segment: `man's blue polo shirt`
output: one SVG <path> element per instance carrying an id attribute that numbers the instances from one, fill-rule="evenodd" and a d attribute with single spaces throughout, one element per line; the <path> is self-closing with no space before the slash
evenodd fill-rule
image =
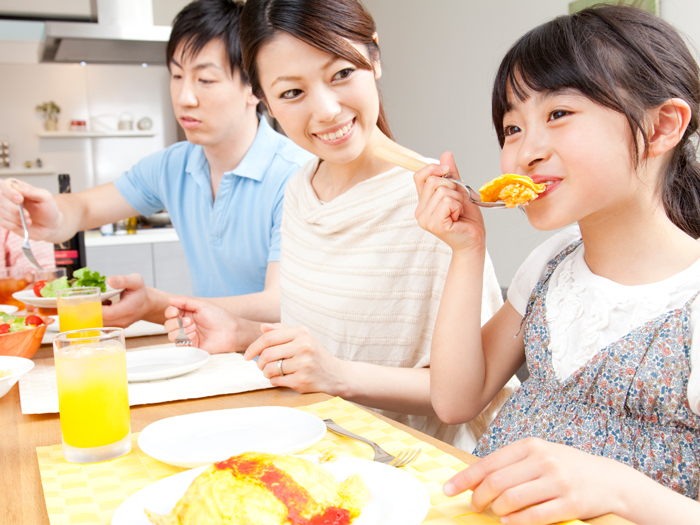
<path id="1" fill-rule="evenodd" d="M 257 134 L 252 145 L 237 168 L 223 175 L 214 201 L 212 193 L 209 166 L 201 146 L 180 142 L 143 159 L 114 182 L 119 192 L 135 210 L 146 216 L 166 208 L 185 252 L 190 271 L 194 295 L 202 297 L 232 296 L 259 292 L 264 289 L 267 264 L 280 259 L 280 230 L 284 189 L 288 178 L 313 156 L 273 129 L 261 117 Z"/>

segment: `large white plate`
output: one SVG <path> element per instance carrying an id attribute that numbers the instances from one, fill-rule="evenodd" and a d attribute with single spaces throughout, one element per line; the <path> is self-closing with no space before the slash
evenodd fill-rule
<path id="1" fill-rule="evenodd" d="M 357 458 L 340 457 L 336 462 L 322 464 L 340 482 L 353 473 L 360 473 L 369 490 L 370 499 L 353 525 L 417 525 L 422 523 L 429 510 L 430 505 L 429 496 L 424 486 L 408 473 L 396 468 L 380 463 Z M 150 525 L 143 509 L 162 514 L 169 513 L 196 477 L 207 468 L 206 466 L 176 474 L 156 482 L 142 489 L 123 502 L 112 517 L 112 525 Z M 316 462 L 316 458 L 303 456 L 312 461 Z"/>
<path id="2" fill-rule="evenodd" d="M 139 435 L 138 444 L 142 451 L 161 462 L 187 468 L 192 468 L 210 464 L 247 451 L 257 451 L 278 454 L 292 454 L 302 451 L 322 439 L 326 433 L 326 426 L 320 418 L 293 408 L 270 406 L 219 410 L 195 413 L 163 419 L 150 424 Z"/>
<path id="3" fill-rule="evenodd" d="M 57 299 L 54 297 L 37 297 L 31 289 L 14 292 L 12 297 L 26 304 L 39 307 L 52 308 L 57 308 Z M 122 292 L 124 289 L 114 289 L 108 286 L 107 285 L 106 292 L 101 294 L 101 298 L 103 301 L 112 297 Z"/>
<path id="4" fill-rule="evenodd" d="M 209 360 L 209 353 L 199 348 L 182 346 L 174 346 L 147 350 L 136 350 L 126 353 L 127 367 L 127 377 L 129 382 L 138 382 L 160 380 L 179 376 L 200 368 Z"/>

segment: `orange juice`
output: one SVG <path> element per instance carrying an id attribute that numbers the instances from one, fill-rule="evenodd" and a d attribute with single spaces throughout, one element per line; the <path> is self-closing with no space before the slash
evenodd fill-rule
<path id="1" fill-rule="evenodd" d="M 57 294 L 57 306 L 59 318 L 59 327 L 61 332 L 92 328 L 99 328 L 103 326 L 100 289 L 96 287 L 79 287 L 59 290 Z M 70 338 L 77 338 L 97 335 L 95 331 L 89 330 L 84 332 L 71 334 Z"/>
<path id="2" fill-rule="evenodd" d="M 59 299 L 58 307 L 60 332 L 63 332 L 85 328 L 98 328 L 103 326 L 101 302 L 97 301 L 88 301 L 75 304 L 65 304 Z"/>
<path id="3" fill-rule="evenodd" d="M 55 365 L 59 400 L 60 422 L 64 443 L 72 447 L 81 448 L 100 447 L 118 442 L 130 434 L 130 423 L 126 366 L 126 355 L 124 349 L 114 345 L 95 348 L 85 345 L 75 345 L 67 352 L 55 355 Z"/>

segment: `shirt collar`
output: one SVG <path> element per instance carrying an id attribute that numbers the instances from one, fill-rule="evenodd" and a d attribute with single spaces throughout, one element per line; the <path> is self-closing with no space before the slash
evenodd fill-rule
<path id="1" fill-rule="evenodd" d="M 259 120 L 259 124 L 255 139 L 251 146 L 240 163 L 234 170 L 227 172 L 235 175 L 252 179 L 258 181 L 262 180 L 263 176 L 267 171 L 275 156 L 279 140 L 279 135 L 271 127 L 264 116 L 258 114 Z"/>
<path id="2" fill-rule="evenodd" d="M 278 146 L 279 136 L 268 123 L 264 116 L 258 114 L 259 120 L 258 129 L 253 143 L 238 166 L 233 170 L 224 173 L 224 175 L 231 174 L 259 181 L 263 178 L 274 158 Z M 198 178 L 203 176 L 210 184 L 210 172 L 208 162 L 204 154 L 203 147 L 198 145 L 194 145 L 186 166 L 186 171 Z"/>

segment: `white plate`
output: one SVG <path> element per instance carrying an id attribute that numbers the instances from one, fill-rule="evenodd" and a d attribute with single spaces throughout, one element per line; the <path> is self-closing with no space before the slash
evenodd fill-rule
<path id="1" fill-rule="evenodd" d="M 0 370 L 6 371 L 9 370 L 11 375 L 0 378 L 0 397 L 3 397 L 14 385 L 20 378 L 24 374 L 28 372 L 34 368 L 35 364 L 32 360 L 25 358 L 13 356 L 0 356 Z"/>
<path id="2" fill-rule="evenodd" d="M 148 425 L 139 435 L 138 444 L 142 451 L 161 462 L 187 468 L 192 468 L 210 464 L 250 450 L 279 454 L 292 454 L 302 451 L 322 439 L 326 433 L 326 426 L 320 418 L 302 411 L 285 407 L 268 406 L 210 411 L 177 416 L 160 420 Z"/>
<path id="3" fill-rule="evenodd" d="M 0 312 L 11 315 L 18 311 L 19 309 L 17 306 L 13 305 L 0 305 Z"/>
<path id="4" fill-rule="evenodd" d="M 126 353 L 127 367 L 127 377 L 129 382 L 138 382 L 160 380 L 179 376 L 200 368 L 209 360 L 209 353 L 198 348 L 182 346 L 183 347 L 174 346 L 170 347 L 147 350 L 135 350 Z"/>
<path id="5" fill-rule="evenodd" d="M 34 293 L 32 289 L 19 291 L 13 294 L 13 298 L 14 298 L 26 304 L 39 307 L 53 308 L 57 308 L 57 299 L 54 297 L 37 297 Z M 114 289 L 108 286 L 107 285 L 106 292 L 101 294 L 101 298 L 103 301 L 112 297 L 122 292 L 124 289 Z"/>
<path id="6" fill-rule="evenodd" d="M 59 326 L 59 319 L 58 315 L 51 315 L 47 317 L 54 319 L 54 322 L 48 325 L 46 330 L 51 332 L 55 332 L 57 333 L 60 331 Z"/>
<path id="7" fill-rule="evenodd" d="M 321 465 L 341 481 L 354 473 L 359 473 L 370 491 L 370 499 L 357 519 L 351 525 L 417 525 L 422 523 L 429 510 L 430 505 L 429 496 L 424 486 L 416 479 L 405 471 L 381 463 L 357 458 L 341 457 L 337 461 Z M 144 512 L 144 508 L 160 514 L 169 513 L 196 477 L 208 467 L 199 468 L 179 473 L 158 481 L 138 491 L 122 503 L 113 516 L 111 525 L 151 525 Z M 301 456 L 315 462 L 317 458 L 309 456 Z"/>

